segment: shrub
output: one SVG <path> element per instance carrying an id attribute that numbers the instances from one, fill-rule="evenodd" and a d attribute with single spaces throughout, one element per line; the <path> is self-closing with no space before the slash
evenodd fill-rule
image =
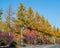
<path id="1" fill-rule="evenodd" d="M 14 37 L 14 34 L 11 32 L 1 32 L 0 30 L 0 46 L 4 44 L 6 45 L 7 44 L 12 41 L 13 41 Z M 9 35 L 10 33 L 10 37 Z"/>
<path id="2" fill-rule="evenodd" d="M 43 43 L 46 44 L 50 44 L 51 42 L 49 39 L 45 38 L 43 38 Z"/>
<path id="3" fill-rule="evenodd" d="M 13 40 L 10 44 L 9 48 L 16 48 L 17 43 L 14 41 Z"/>
<path id="4" fill-rule="evenodd" d="M 57 39 L 56 43 L 59 44 L 60 44 L 60 38 L 58 39 Z"/>

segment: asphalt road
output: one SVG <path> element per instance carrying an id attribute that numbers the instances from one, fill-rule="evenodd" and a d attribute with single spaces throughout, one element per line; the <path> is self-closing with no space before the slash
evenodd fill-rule
<path id="1" fill-rule="evenodd" d="M 33 46 L 21 47 L 17 47 L 20 48 L 60 48 L 60 45 L 41 45 L 39 46 L 38 44 L 37 46 Z"/>

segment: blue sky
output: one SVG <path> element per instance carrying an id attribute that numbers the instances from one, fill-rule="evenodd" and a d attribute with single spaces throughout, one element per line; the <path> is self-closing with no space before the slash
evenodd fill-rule
<path id="1" fill-rule="evenodd" d="M 15 12 L 17 8 L 18 7 L 20 2 L 22 2 L 27 9 L 30 5 L 31 6 L 35 13 L 37 11 L 41 14 L 39 15 L 43 15 L 46 19 L 49 19 L 47 20 L 51 23 L 50 24 L 54 26 L 55 24 L 55 26 L 60 28 L 60 21 L 59 23 L 60 19 L 60 0 L 0 0 L 0 8 L 4 9 L 3 10 L 4 13 L 5 11 L 8 7 L 10 2 L 12 3 L 12 7 Z M 4 16 L 3 14 L 2 18 Z"/>

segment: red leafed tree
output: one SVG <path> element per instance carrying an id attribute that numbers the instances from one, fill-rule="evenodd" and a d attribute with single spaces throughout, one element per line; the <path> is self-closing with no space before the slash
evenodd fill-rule
<path id="1" fill-rule="evenodd" d="M 29 43 L 33 44 L 35 39 L 36 41 L 38 36 L 38 35 L 36 30 L 25 29 L 23 36 L 24 36 L 24 40 Z"/>

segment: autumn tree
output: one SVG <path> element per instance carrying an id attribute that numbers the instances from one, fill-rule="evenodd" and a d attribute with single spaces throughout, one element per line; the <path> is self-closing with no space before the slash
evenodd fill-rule
<path id="1" fill-rule="evenodd" d="M 1 8 L 0 11 L 0 32 L 1 30 L 2 24 L 1 15 L 3 14 Z"/>
<path id="2" fill-rule="evenodd" d="M 33 21 L 34 15 L 34 13 L 31 7 L 30 6 L 26 12 L 25 22 L 26 26 L 26 27 L 32 29 L 33 27 L 33 23 L 34 19 Z"/>
<path id="3" fill-rule="evenodd" d="M 26 12 L 25 8 L 21 2 L 17 10 L 17 20 L 16 20 L 18 24 L 16 25 L 19 26 L 20 30 L 21 31 L 19 31 L 21 36 L 19 37 L 22 37 L 24 27 L 25 23 L 24 25 L 25 13 Z M 22 41 L 21 39 L 21 43 L 22 45 Z"/>
<path id="4" fill-rule="evenodd" d="M 12 30 L 12 26 L 11 28 L 12 24 L 12 21 L 13 17 L 11 16 L 15 13 L 13 13 L 11 4 L 10 2 L 8 9 L 6 11 L 5 15 L 6 19 L 5 17 L 6 21 L 5 21 L 7 25 L 7 31 L 11 32 Z"/>
<path id="5" fill-rule="evenodd" d="M 25 7 L 22 3 L 20 3 L 15 15 L 16 17 L 17 18 L 13 18 L 14 14 L 13 16 L 14 12 L 12 10 L 11 3 L 9 6 L 7 10 L 6 11 L 6 16 L 5 14 L 6 19 L 5 17 L 6 21 L 2 21 L 1 17 L 2 19 L 1 14 L 2 16 L 2 11 L 0 8 L 0 31 L 6 32 L 4 31 L 13 32 L 14 33 L 17 40 L 19 40 L 20 44 L 21 45 L 22 45 L 23 39 L 24 38 L 23 34 L 25 34 L 27 36 L 26 40 L 28 38 L 29 43 L 31 41 L 33 41 L 29 39 L 30 36 L 32 40 L 33 37 L 35 39 L 33 39 L 36 44 L 35 40 L 36 42 L 36 34 L 38 34 L 38 38 L 37 36 L 38 40 L 39 40 L 43 42 L 45 41 L 45 42 L 53 40 L 54 41 L 51 41 L 55 43 L 58 37 L 59 39 L 60 37 L 59 33 L 60 35 L 60 29 L 56 27 L 51 25 L 48 20 L 49 19 L 45 19 L 45 17 L 41 15 L 37 12 L 34 12 L 32 8 L 33 7 L 29 7 L 27 10 Z M 25 30 L 26 30 L 26 31 L 25 32 Z M 36 32 L 36 33 L 35 34 L 35 32 Z M 53 38 L 53 39 L 52 40 L 52 38 Z"/>

